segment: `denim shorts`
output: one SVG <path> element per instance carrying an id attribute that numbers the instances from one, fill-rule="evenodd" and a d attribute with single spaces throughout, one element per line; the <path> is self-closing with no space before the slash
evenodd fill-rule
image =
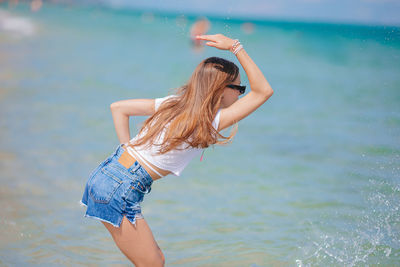
<path id="1" fill-rule="evenodd" d="M 124 214 L 132 224 L 136 226 L 136 219 L 143 218 L 140 204 L 143 200 L 145 194 L 150 193 L 153 180 L 144 168 L 136 161 L 128 169 L 117 161 L 124 151 L 121 143 L 113 153 L 96 168 L 91 173 L 87 181 L 80 204 L 87 207 L 86 212 L 84 216 L 94 218 L 111 224 L 116 227 L 120 227 Z"/>

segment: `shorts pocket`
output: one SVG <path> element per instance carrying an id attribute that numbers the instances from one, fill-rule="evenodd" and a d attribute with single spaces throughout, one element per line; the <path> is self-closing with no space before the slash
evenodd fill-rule
<path id="1" fill-rule="evenodd" d="M 97 174 L 102 167 L 108 163 L 108 162 L 112 159 L 108 158 L 106 159 L 102 162 L 93 170 L 92 171 L 89 176 L 89 180 L 92 179 L 93 176 Z"/>
<path id="2" fill-rule="evenodd" d="M 119 172 L 109 166 L 111 165 L 107 165 L 103 167 L 102 166 L 101 171 L 97 172 L 91 180 L 89 187 L 89 194 L 94 201 L 100 203 L 108 203 L 118 188 L 122 184 L 122 180 L 118 176 Z"/>

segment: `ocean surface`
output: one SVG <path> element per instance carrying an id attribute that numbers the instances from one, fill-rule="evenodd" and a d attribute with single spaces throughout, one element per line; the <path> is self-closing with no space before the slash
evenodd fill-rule
<path id="1" fill-rule="evenodd" d="M 274 89 L 274 94 L 262 107 L 239 123 L 239 130 L 232 144 L 206 149 L 203 162 L 195 158 L 180 177 L 168 176 L 156 182 L 142 204 L 143 214 L 166 257 L 166 266 L 400 266 L 400 29 L 391 27 L 272 21 L 254 21 L 251 25 L 237 19 L 208 17 L 211 23 L 210 34 L 219 33 L 239 39 Z M 118 143 L 109 106 L 114 101 L 131 98 L 152 98 L 165 96 L 187 81 L 197 64 L 208 56 L 220 56 L 240 64 L 230 52 L 207 47 L 202 50 L 192 50 L 188 32 L 196 17 L 181 15 L 144 13 L 138 10 L 117 10 L 105 7 L 44 4 L 37 13 L 27 5 L 10 6 L 4 2 L 0 7 L 0 216 L 0 266 L 130 266 L 130 262 L 123 256 L 102 224 L 94 219 L 84 217 L 85 208 L 79 205 L 88 175 L 102 161 L 114 151 Z M 132 136 L 137 132 L 144 117 L 130 119 Z M 244 70 L 240 67 L 243 84 L 250 86 Z"/>

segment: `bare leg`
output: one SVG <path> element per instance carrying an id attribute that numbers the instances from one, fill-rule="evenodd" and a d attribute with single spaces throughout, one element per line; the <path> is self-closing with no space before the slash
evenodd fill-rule
<path id="1" fill-rule="evenodd" d="M 136 219 L 136 227 L 124 216 L 120 227 L 115 227 L 107 222 L 102 222 L 108 230 L 113 238 L 116 244 L 121 251 L 136 267 L 159 266 L 164 266 L 165 259 L 161 250 L 157 244 L 151 231 L 145 219 Z"/>

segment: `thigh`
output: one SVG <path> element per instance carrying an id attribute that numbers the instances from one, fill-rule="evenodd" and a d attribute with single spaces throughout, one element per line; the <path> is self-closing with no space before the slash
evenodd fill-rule
<path id="1" fill-rule="evenodd" d="M 137 266 L 163 266 L 163 261 L 164 261 L 162 253 L 155 240 L 150 228 L 145 220 L 146 219 L 136 219 L 136 227 L 124 216 L 119 228 L 115 227 L 108 223 L 102 222 L 111 234 L 117 246 L 126 257 Z"/>

